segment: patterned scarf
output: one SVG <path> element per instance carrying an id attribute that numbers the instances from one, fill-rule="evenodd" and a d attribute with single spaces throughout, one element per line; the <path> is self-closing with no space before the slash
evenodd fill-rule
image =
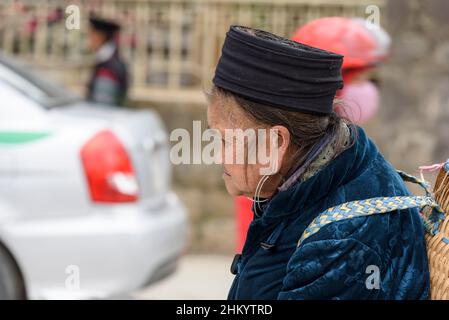
<path id="1" fill-rule="evenodd" d="M 278 189 L 280 191 L 284 191 L 293 185 L 298 181 L 303 182 L 311 177 L 324 167 L 331 161 L 339 155 L 336 150 L 336 146 L 340 137 L 334 137 L 330 138 L 325 138 L 312 149 L 304 163 L 297 168 Z M 345 123 L 341 123 L 344 128 L 342 137 L 344 146 L 348 146 L 350 142 L 350 129 Z"/>

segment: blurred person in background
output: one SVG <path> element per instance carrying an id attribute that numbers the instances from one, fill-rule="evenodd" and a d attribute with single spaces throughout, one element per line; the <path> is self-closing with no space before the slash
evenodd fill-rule
<path id="1" fill-rule="evenodd" d="M 126 101 L 128 86 L 128 82 L 127 67 L 120 56 L 117 38 L 120 28 L 119 23 L 92 15 L 89 20 L 90 26 L 88 37 L 89 45 L 89 49 L 95 53 L 95 63 L 90 80 L 87 87 L 87 99 L 94 102 L 112 105 L 124 105 Z"/>
<path id="2" fill-rule="evenodd" d="M 64 17 L 64 12 L 62 8 L 58 6 L 57 8 L 51 10 L 48 15 L 47 18 L 47 23 L 49 27 L 62 21 Z"/>
<path id="3" fill-rule="evenodd" d="M 383 28 L 362 18 L 327 17 L 314 20 L 299 28 L 291 39 L 293 40 L 314 47 L 333 52 L 344 56 L 342 71 L 345 87 L 336 94 L 344 102 L 336 107 L 336 111 L 358 125 L 363 125 L 375 116 L 379 108 L 379 91 L 375 81 L 372 81 L 377 68 L 383 64 L 390 54 L 391 46 L 391 38 Z"/>
<path id="4" fill-rule="evenodd" d="M 26 16 L 24 27 L 23 29 L 24 35 L 28 40 L 28 43 L 30 50 L 34 50 L 35 41 L 37 28 L 38 26 L 38 21 L 36 13 L 34 8 L 30 6 L 24 6 L 22 10 L 22 14 Z M 17 38 L 15 46 L 16 53 L 20 53 L 20 43 L 19 45 L 20 38 Z"/>
<path id="5" fill-rule="evenodd" d="M 227 34 L 213 81 L 214 85 L 210 94 L 207 115 L 209 127 L 218 131 L 224 139 L 222 148 L 223 178 L 230 195 L 251 197 L 254 201 L 253 210 L 254 218 L 249 227 L 242 254 L 235 257 L 231 270 L 236 275 L 229 293 L 228 299 L 429 299 L 429 272 L 423 226 L 417 209 L 405 209 L 379 215 L 348 217 L 311 230 L 307 227 L 323 212 L 344 202 L 380 197 L 405 196 L 411 195 L 402 179 L 363 130 L 335 112 L 335 95 L 343 86 L 342 70 L 343 56 L 312 47 L 259 30 L 233 25 Z M 245 141 L 243 150 L 237 149 L 239 143 L 228 138 L 225 132 L 230 129 L 236 131 L 274 131 L 278 143 L 274 146 L 269 134 L 257 135 L 256 146 L 267 145 L 264 154 L 271 155 L 274 147 L 277 151 L 268 165 L 274 165 L 270 174 L 260 172 L 267 165 L 258 158 L 255 163 L 227 163 L 226 159 L 250 152 L 249 142 Z M 377 268 L 376 285 L 371 282 L 369 268 Z M 368 209 L 360 205 L 362 211 Z"/>

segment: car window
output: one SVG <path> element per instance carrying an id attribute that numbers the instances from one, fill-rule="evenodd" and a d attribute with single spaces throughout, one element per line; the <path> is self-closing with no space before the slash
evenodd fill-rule
<path id="1" fill-rule="evenodd" d="M 44 108 L 0 79 L 0 95 L 1 99 L 0 108 L 0 131 L 5 130 L 28 129 L 36 125 L 40 126 L 46 119 L 45 114 L 46 112 Z"/>
<path id="2" fill-rule="evenodd" d="M 35 74 L 23 65 L 3 55 L 0 55 L 0 80 L 8 84 L 37 103 L 47 108 L 64 105 L 81 99 L 63 87 L 49 81 L 40 75 Z"/>

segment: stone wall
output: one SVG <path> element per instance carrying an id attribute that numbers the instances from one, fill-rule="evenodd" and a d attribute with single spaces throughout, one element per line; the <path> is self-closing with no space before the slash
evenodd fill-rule
<path id="1" fill-rule="evenodd" d="M 416 173 L 418 165 L 429 164 L 443 161 L 449 157 L 449 16 L 449 2 L 445 0 L 390 0 L 381 15 L 381 22 L 391 35 L 393 40 L 393 50 L 391 59 L 381 71 L 381 85 L 382 101 L 380 113 L 375 121 L 367 126 L 369 132 L 386 156 L 396 167 Z"/>

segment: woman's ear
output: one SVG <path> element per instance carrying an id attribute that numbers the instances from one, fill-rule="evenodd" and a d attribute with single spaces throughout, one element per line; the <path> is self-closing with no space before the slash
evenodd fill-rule
<path id="1" fill-rule="evenodd" d="M 276 131 L 276 133 L 278 137 L 278 150 L 280 159 L 278 160 L 282 160 L 286 154 L 290 144 L 291 140 L 291 135 L 289 131 L 286 127 L 278 125 L 271 128 Z"/>
<path id="2" fill-rule="evenodd" d="M 285 158 L 286 158 L 291 139 L 291 135 L 287 128 L 283 126 L 278 125 L 270 128 L 268 143 L 269 143 L 270 163 L 270 168 L 266 170 L 267 174 L 275 174 L 279 172 Z"/>

